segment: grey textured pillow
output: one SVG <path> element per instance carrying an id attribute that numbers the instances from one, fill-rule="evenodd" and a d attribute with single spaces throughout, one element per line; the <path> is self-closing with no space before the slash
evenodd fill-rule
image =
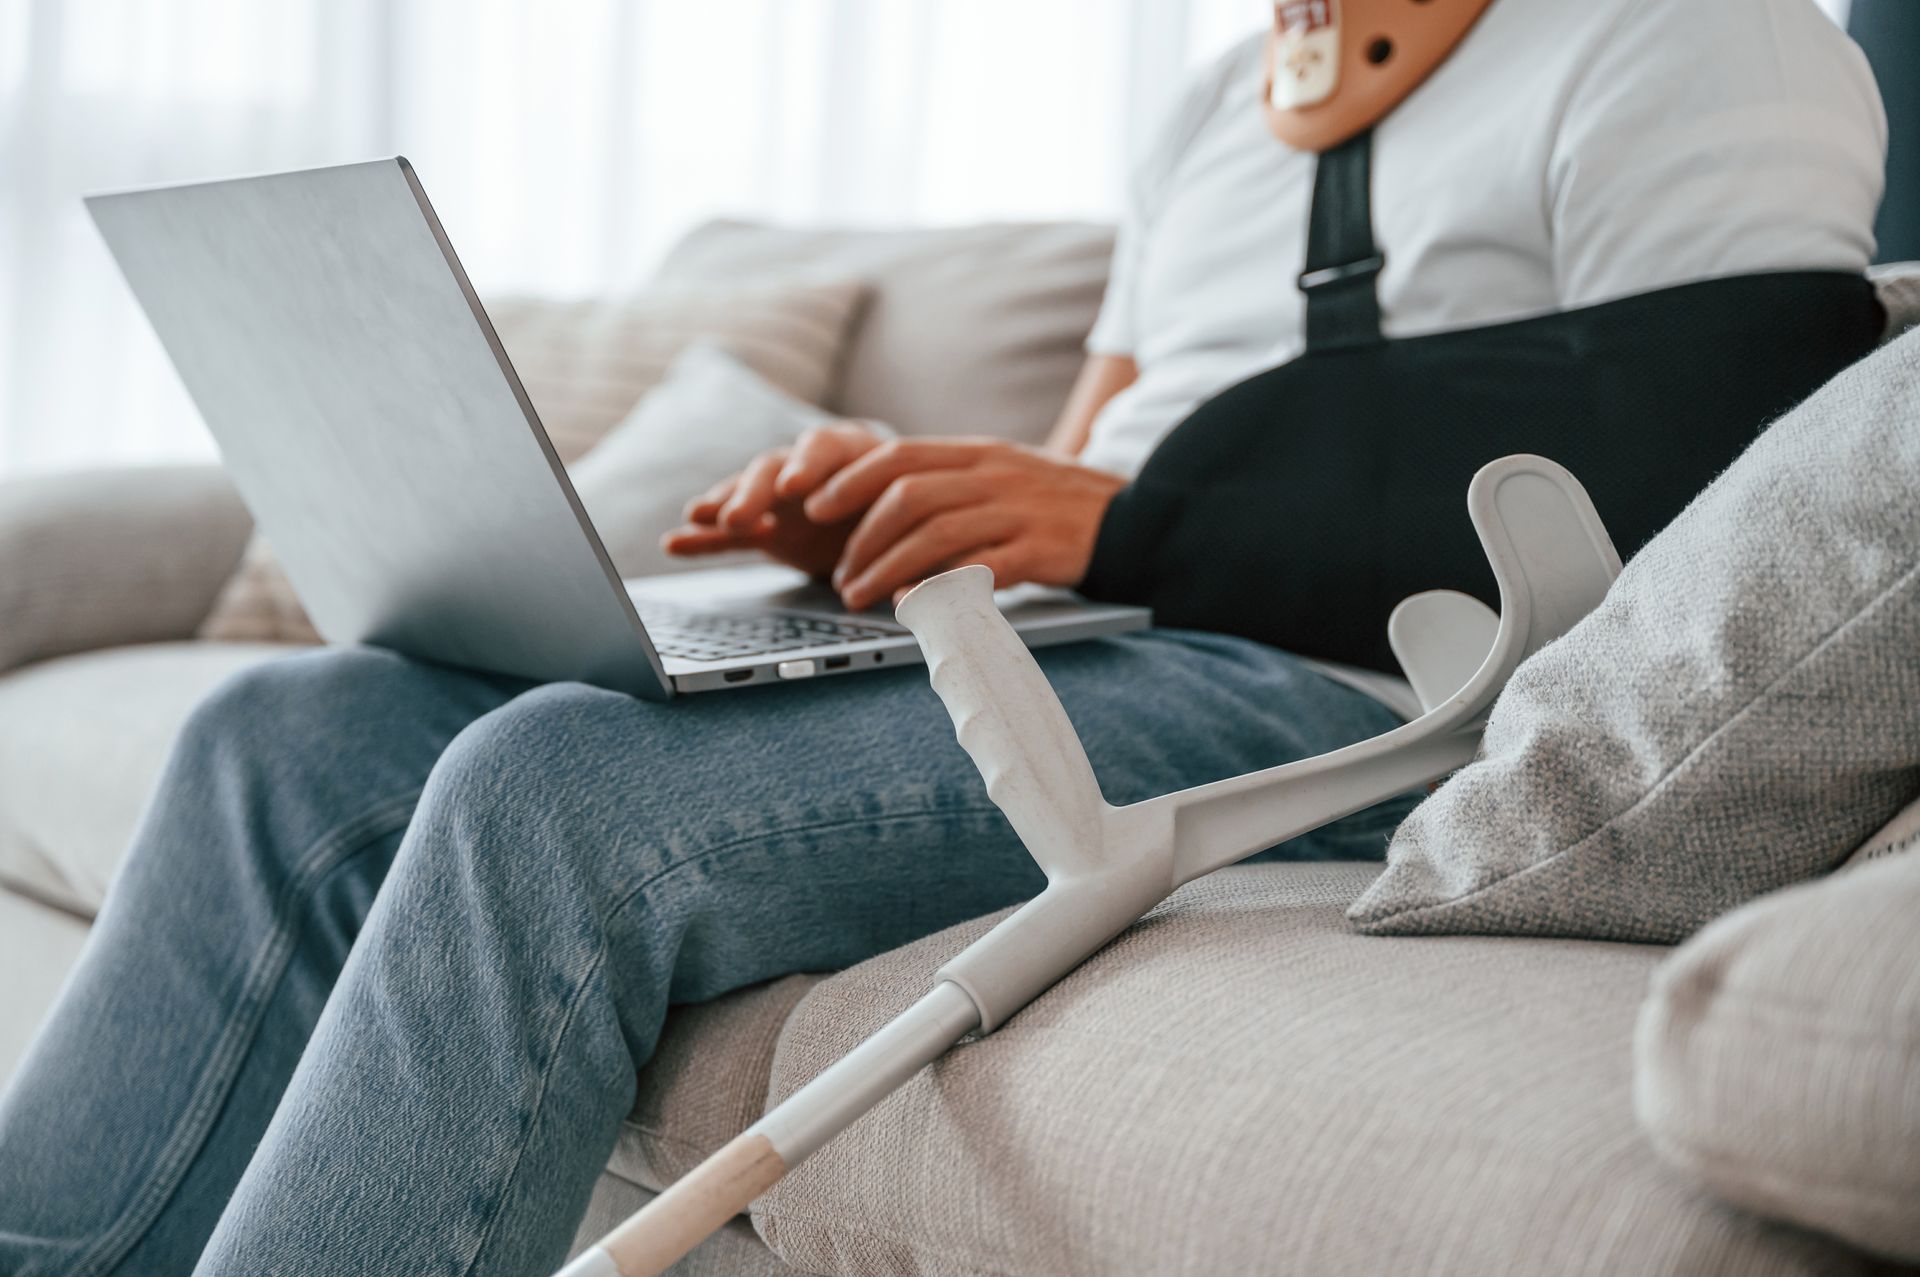
<path id="1" fill-rule="evenodd" d="M 1822 1230 L 1880 1254 L 1920 1262 L 1920 961 L 1920 853 L 1909 850 L 1755 901 L 1703 929 L 1656 971 L 1637 1026 L 1634 1055 L 1635 1108 L 1657 1151 L 1728 1201 L 1763 1214 Z"/>
<path id="2" fill-rule="evenodd" d="M 1599 610 L 1523 664 L 1496 704 L 1478 757 L 1412 813 L 1391 842 L 1388 868 L 1348 913 L 1361 930 L 1383 934 L 1486 932 L 1672 942 L 1750 898 L 1830 869 L 1920 790 L 1920 331 L 1898 340 L 1840 376 L 1764 433 L 1736 463 L 1633 559 Z"/>

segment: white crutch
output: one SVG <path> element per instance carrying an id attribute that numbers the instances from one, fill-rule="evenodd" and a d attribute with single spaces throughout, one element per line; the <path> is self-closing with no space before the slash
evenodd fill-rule
<path id="1" fill-rule="evenodd" d="M 1471 760 L 1494 698 L 1523 658 L 1565 632 L 1598 604 L 1621 565 L 1586 492 L 1565 469 L 1543 458 L 1519 454 L 1484 466 L 1469 486 L 1468 510 L 1498 583 L 1500 614 L 1456 591 L 1432 591 L 1403 601 L 1389 620 L 1390 643 L 1425 710 L 1420 717 L 1390 732 L 1330 753 L 1117 808 L 1105 803 L 1080 741 L 1037 663 L 995 606 L 989 569 L 969 566 L 929 580 L 908 594 L 896 611 L 923 648 L 931 679 L 986 787 L 1049 879 L 1046 889 L 938 970 L 931 991 L 570 1263 L 559 1277 L 651 1277 L 662 1272 L 969 1031 L 991 1032 L 1185 882 L 1449 773 Z"/>

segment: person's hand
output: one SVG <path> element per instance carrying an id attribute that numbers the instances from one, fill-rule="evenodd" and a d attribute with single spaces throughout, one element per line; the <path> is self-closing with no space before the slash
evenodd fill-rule
<path id="1" fill-rule="evenodd" d="M 685 512 L 686 524 L 666 534 L 661 545 L 671 555 L 690 557 L 751 549 L 824 579 L 835 566 L 853 526 L 851 516 L 837 523 L 818 523 L 805 515 L 800 503 L 840 469 L 882 444 L 882 438 L 862 423 L 848 419 L 809 429 L 791 447 L 771 450 L 688 504 Z"/>
<path id="2" fill-rule="evenodd" d="M 1026 582 L 1073 587 L 1086 575 L 1105 510 L 1126 480 L 1048 453 L 996 439 L 922 439 L 893 441 L 871 449 L 839 469 L 803 501 L 803 513 L 817 526 L 841 526 L 858 516 L 832 575 L 833 583 L 849 608 L 861 611 L 940 571 L 976 562 L 992 568 L 998 588 Z"/>

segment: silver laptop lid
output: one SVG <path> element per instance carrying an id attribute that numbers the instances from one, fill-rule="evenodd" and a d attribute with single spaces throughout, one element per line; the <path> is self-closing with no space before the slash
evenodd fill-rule
<path id="1" fill-rule="evenodd" d="M 658 660 L 409 164 L 400 158 L 316 170 L 103 195 L 86 204 L 224 454 L 224 461 L 322 635 L 334 642 L 378 644 L 424 658 L 544 680 L 578 680 L 657 699 L 672 692 Z"/>

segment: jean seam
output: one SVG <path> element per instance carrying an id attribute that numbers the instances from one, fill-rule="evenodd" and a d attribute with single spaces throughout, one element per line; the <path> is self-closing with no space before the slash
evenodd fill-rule
<path id="1" fill-rule="evenodd" d="M 600 945 L 569 998 L 565 1014 L 560 1019 L 520 1142 L 490 1214 L 483 1224 L 472 1256 L 460 1270 L 460 1277 L 471 1277 L 495 1231 L 505 1203 L 512 1195 L 525 1150 L 541 1118 L 553 1074 L 564 1058 L 563 1041 L 576 1021 L 579 1005 L 592 981 L 604 970 L 609 956 L 605 936 L 611 929 L 612 920 L 625 911 L 642 893 L 668 875 L 695 864 L 732 854 L 765 840 L 862 825 L 934 818 L 951 819 L 999 813 L 993 805 L 971 805 L 954 808 L 931 807 L 920 811 L 846 817 L 781 827 L 722 841 L 654 872 L 621 896 L 608 914 Z"/>
<path id="2" fill-rule="evenodd" d="M 698 853 L 664 866 L 645 876 L 635 885 L 618 896 L 608 915 L 610 919 L 622 912 L 636 898 L 665 877 L 687 866 L 740 850 L 769 839 L 826 832 L 867 824 L 890 824 L 931 818 L 950 819 L 1002 814 L 997 806 L 976 804 L 945 808 L 936 806 L 914 811 L 874 814 L 816 820 L 739 836 L 714 843 Z"/>
<path id="3" fill-rule="evenodd" d="M 547 1065 L 541 1073 L 536 1094 L 518 1146 L 515 1150 L 493 1207 L 482 1227 L 472 1255 L 460 1271 L 462 1277 L 469 1277 L 485 1252 L 503 1212 L 503 1205 L 513 1193 L 525 1151 L 541 1119 L 554 1072 L 562 1059 L 561 1046 L 574 1023 L 587 990 L 605 967 L 609 955 L 603 938 L 592 960 L 582 973 L 555 1031 Z"/>
<path id="4" fill-rule="evenodd" d="M 167 1144 L 160 1150 L 145 1186 L 111 1226 L 77 1260 L 70 1277 L 95 1277 L 120 1260 L 151 1224 L 174 1192 L 236 1082 L 238 1064 L 253 1043 L 272 991 L 283 976 L 292 945 L 294 906 L 321 878 L 390 832 L 396 812 L 404 820 L 418 803 L 419 789 L 381 801 L 356 818 L 316 840 L 275 903 L 273 929 L 253 958 L 235 1010 L 202 1067 L 201 1078 Z"/>

